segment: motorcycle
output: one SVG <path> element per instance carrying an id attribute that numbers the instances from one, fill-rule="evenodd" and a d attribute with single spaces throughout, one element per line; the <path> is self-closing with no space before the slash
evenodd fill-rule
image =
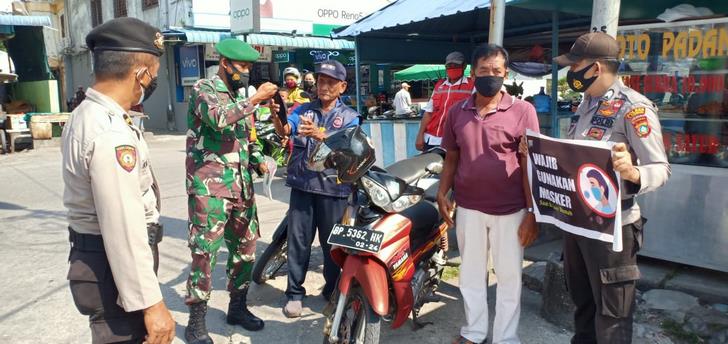
<path id="1" fill-rule="evenodd" d="M 271 242 L 261 255 L 257 258 L 252 273 L 252 280 L 257 284 L 262 284 L 271 279 L 279 275 L 278 273 L 287 261 L 287 232 L 288 228 L 287 223 L 288 219 L 287 214 L 277 227 L 273 234 Z M 416 164 L 421 165 L 425 163 L 430 163 L 433 158 L 432 153 L 427 153 L 428 155 L 422 155 L 409 159 L 397 162 L 385 168 L 385 170 L 395 174 L 405 174 L 412 164 Z M 432 202 L 436 202 L 437 183 L 439 180 L 436 173 L 432 173 L 412 180 L 412 184 L 427 191 L 427 199 Z M 444 152 L 438 149 L 435 154 L 444 155 Z"/>
<path id="2" fill-rule="evenodd" d="M 337 131 L 317 146 L 308 162 L 310 170 L 333 171 L 334 177 L 343 182 L 352 184 L 353 190 L 341 223 L 334 226 L 328 239 L 332 245 L 331 257 L 342 268 L 337 290 L 330 303 L 336 305 L 334 312 L 328 312 L 324 330 L 324 343 L 379 343 L 381 320 L 391 322 L 391 328 L 401 327 L 411 313 L 415 327 L 425 326 L 418 318 L 421 307 L 428 302 L 434 301 L 446 262 L 444 251 L 448 226 L 440 215 L 436 203 L 436 196 L 439 185 L 436 178 L 424 189 L 417 185 L 421 179 L 428 179 L 442 172 L 445 151 L 437 149 L 385 169 L 374 167 L 374 150 L 369 140 L 359 127 Z"/>
<path id="3" fill-rule="evenodd" d="M 260 116 L 259 120 L 255 122 L 257 140 L 257 144 L 261 149 L 264 155 L 272 157 L 276 162 L 279 167 L 285 165 L 287 160 L 286 153 L 287 155 L 287 147 L 283 146 L 282 138 L 276 134 L 275 128 L 270 118 L 270 114 L 268 113 Z"/>

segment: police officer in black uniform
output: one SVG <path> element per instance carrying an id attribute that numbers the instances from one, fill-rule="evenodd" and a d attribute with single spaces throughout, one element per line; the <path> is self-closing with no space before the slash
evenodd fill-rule
<path id="1" fill-rule="evenodd" d="M 580 35 L 568 54 L 557 57 L 555 61 L 562 66 L 571 66 L 566 79 L 573 90 L 584 93 L 584 100 L 576 111 L 578 119 L 572 123 L 569 133 L 569 139 L 608 141 L 617 143 L 613 149 L 613 166 L 622 179 L 622 198 L 623 250 L 619 252 L 612 251 L 612 244 L 567 233 L 564 240 L 564 265 L 568 288 L 577 308 L 575 314 L 575 334 L 571 342 L 576 344 L 599 343 L 631 343 L 636 281 L 641 278 L 635 257 L 642 244 L 642 233 L 644 222 L 634 196 L 655 190 L 666 183 L 671 173 L 663 145 L 660 123 L 655 105 L 640 93 L 625 86 L 617 74 L 619 67 L 619 45 L 613 37 L 601 32 Z"/>

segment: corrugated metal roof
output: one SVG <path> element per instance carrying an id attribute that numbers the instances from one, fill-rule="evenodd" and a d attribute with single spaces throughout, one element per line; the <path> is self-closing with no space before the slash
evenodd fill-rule
<path id="1" fill-rule="evenodd" d="M 46 16 L 31 16 L 9 15 L 0 15 L 0 25 L 25 26 L 52 26 L 50 17 Z"/>
<path id="2" fill-rule="evenodd" d="M 319 37 L 292 37 L 283 35 L 265 34 L 248 34 L 245 41 L 251 44 L 273 46 L 300 48 L 340 50 L 342 49 L 349 50 L 354 50 L 354 42 L 341 39 L 334 39 Z M 243 36 L 238 36 L 241 40 Z"/>

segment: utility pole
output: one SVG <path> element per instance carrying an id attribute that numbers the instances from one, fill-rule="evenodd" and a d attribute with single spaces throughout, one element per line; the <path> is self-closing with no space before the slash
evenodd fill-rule
<path id="1" fill-rule="evenodd" d="M 602 31 L 616 38 L 619 19 L 620 5 L 621 0 L 593 0 L 591 31 L 593 32 Z"/>
<path id="2" fill-rule="evenodd" d="M 505 0 L 491 0 L 490 5 L 489 39 L 488 40 L 489 43 L 498 45 L 503 46 L 504 26 L 506 5 Z"/>

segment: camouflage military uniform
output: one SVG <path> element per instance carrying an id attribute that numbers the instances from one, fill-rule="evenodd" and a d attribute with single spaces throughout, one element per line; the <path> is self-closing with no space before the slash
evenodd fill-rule
<path id="1" fill-rule="evenodd" d="M 211 274 L 216 262 L 217 253 L 224 239 L 230 253 L 227 261 L 228 291 L 239 290 L 248 285 L 254 260 L 256 242 L 259 235 L 257 213 L 249 164 L 258 165 L 264 161 L 251 134 L 253 126 L 251 117 L 256 108 L 247 103 L 244 98 L 229 91 L 226 85 L 217 75 L 210 79 L 202 79 L 193 86 L 188 113 L 187 152 L 186 161 L 186 184 L 188 196 L 189 226 L 189 245 L 192 255 L 192 263 L 187 285 L 188 294 L 186 300 L 188 304 L 208 300 L 212 289 Z"/>

